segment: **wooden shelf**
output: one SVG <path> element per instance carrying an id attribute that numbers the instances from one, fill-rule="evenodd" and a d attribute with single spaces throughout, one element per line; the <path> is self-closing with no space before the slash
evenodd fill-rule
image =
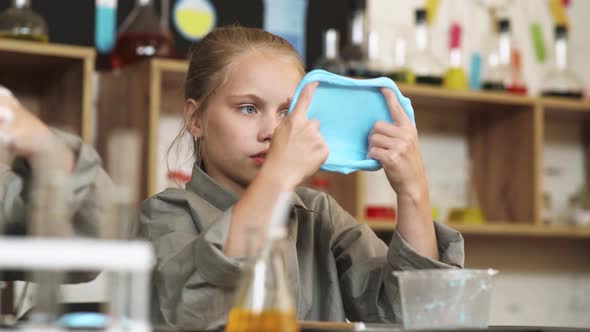
<path id="1" fill-rule="evenodd" d="M 94 118 L 92 108 L 92 77 L 94 69 L 95 53 L 94 48 L 3 39 L 0 43 L 0 83 L 9 88 L 29 110 L 51 125 L 70 131 L 81 136 L 88 143 L 92 143 L 94 137 L 93 126 Z"/>
<path id="2" fill-rule="evenodd" d="M 547 111 L 572 112 L 586 112 L 590 113 L 590 101 L 579 100 L 575 100 L 564 98 L 558 98 L 542 97 L 537 100 L 543 108 Z"/>
<path id="3" fill-rule="evenodd" d="M 547 109 L 561 116 L 573 113 L 575 118 L 590 112 L 590 103 L 552 98 L 539 98 L 491 92 L 467 91 L 457 91 L 436 87 L 399 84 L 401 91 L 411 99 L 416 111 L 416 120 L 434 115 L 444 117 L 451 111 L 466 123 L 465 129 L 455 134 L 463 136 L 468 144 L 469 154 L 473 160 L 479 201 L 488 219 L 506 221 L 481 225 L 451 225 L 466 235 L 475 235 L 504 237 L 517 236 L 547 238 L 590 238 L 590 229 L 534 226 L 540 223 L 541 195 L 542 190 L 541 171 L 544 114 Z M 184 99 L 184 83 L 189 62 L 181 60 L 153 59 L 143 63 L 125 68 L 115 77 L 113 73 L 102 75 L 103 85 L 101 101 L 106 101 L 101 110 L 101 116 L 114 124 L 112 128 L 123 125 L 140 129 L 144 139 L 144 163 L 148 165 L 142 175 L 142 198 L 155 194 L 158 190 L 156 180 L 158 166 L 155 147 L 157 143 L 161 117 L 166 115 L 181 116 Z M 322 173 L 318 175 L 329 179 L 329 192 L 352 215 L 361 215 L 364 210 L 365 180 L 362 172 L 345 176 L 333 173 Z M 385 232 L 392 231 L 396 225 L 387 221 L 372 221 L 368 224 L 376 231 Z M 122 97 L 126 99 L 127 114 L 121 112 L 122 106 L 118 104 Z"/>
<path id="4" fill-rule="evenodd" d="M 0 42 L 0 50 L 3 54 L 2 65 L 9 63 L 9 61 L 13 61 L 12 65 L 45 65 L 49 62 L 54 61 L 54 63 L 64 63 L 71 59 L 85 59 L 89 57 L 95 57 L 95 52 L 93 48 L 57 44 L 15 40 L 3 39 Z M 13 53 L 14 57 L 8 57 L 4 55 Z M 45 59 L 40 62 L 39 59 Z"/>
<path id="5" fill-rule="evenodd" d="M 498 236 L 538 237 L 551 238 L 590 238 L 590 227 L 546 226 L 536 226 L 529 223 L 517 223 L 496 222 L 479 225 L 455 224 L 446 224 L 465 235 Z M 370 228 L 376 232 L 390 232 L 394 230 L 396 222 L 380 220 L 378 221 L 366 221 Z"/>
<path id="6" fill-rule="evenodd" d="M 101 126 L 98 147 L 99 152 L 108 166 L 108 157 L 106 148 L 109 135 L 115 129 L 136 129 L 141 135 L 143 144 L 142 151 L 142 165 L 148 165 L 142 168 L 139 192 L 142 199 L 158 193 L 157 177 L 158 169 L 158 145 L 161 115 L 165 113 L 171 115 L 182 117 L 184 101 L 184 84 L 188 67 L 188 61 L 156 58 L 125 67 L 118 71 L 100 73 L 101 87 L 99 99 L 100 105 L 99 122 Z"/>
<path id="7" fill-rule="evenodd" d="M 476 91 L 464 90 L 453 90 L 439 87 L 419 85 L 397 84 L 404 95 L 441 99 L 448 101 L 455 101 L 481 103 L 487 103 L 507 105 L 511 106 L 520 105 L 532 106 L 536 101 L 535 97 L 524 96 L 498 92 Z"/>
<path id="8" fill-rule="evenodd" d="M 184 76 L 186 76 L 189 66 L 189 62 L 184 60 L 164 59 L 155 59 L 151 61 L 152 67 L 163 71 L 170 72 L 174 72 L 182 74 Z"/>

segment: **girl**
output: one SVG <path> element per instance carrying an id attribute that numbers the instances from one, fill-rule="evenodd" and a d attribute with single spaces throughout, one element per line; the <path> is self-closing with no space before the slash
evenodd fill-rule
<path id="1" fill-rule="evenodd" d="M 294 294 L 298 319 L 341 321 L 392 322 L 400 320 L 400 305 L 393 270 L 461 267 L 463 263 L 463 242 L 461 234 L 431 220 L 428 188 L 418 144 L 417 131 L 402 109 L 392 91 L 384 89 L 383 94 L 395 123 L 376 123 L 370 136 L 370 157 L 381 161 L 391 187 L 397 192 L 399 213 L 397 229 L 388 248 L 366 225 L 359 223 L 326 194 L 297 187 L 304 179 L 315 173 L 326 159 L 329 151 L 319 131 L 320 122 L 307 119 L 306 112 L 317 84 L 306 86 L 292 114 L 287 115 L 292 95 L 305 72 L 296 51 L 283 39 L 262 30 L 239 27 L 228 27 L 215 29 L 192 50 L 185 88 L 185 127 L 182 132 L 192 136 L 196 160 L 191 180 L 185 190 L 169 189 L 145 201 L 141 211 L 141 230 L 154 245 L 159 260 L 155 275 L 155 315 L 165 323 L 181 329 L 210 329 L 225 323 L 241 268 L 241 259 L 244 255 L 247 229 L 265 226 L 278 193 L 295 190 L 294 205 L 290 218 L 286 252 L 286 269 Z"/>

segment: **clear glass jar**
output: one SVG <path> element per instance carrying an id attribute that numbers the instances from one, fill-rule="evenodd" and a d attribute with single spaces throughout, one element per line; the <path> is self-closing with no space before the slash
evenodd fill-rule
<path id="1" fill-rule="evenodd" d="M 49 36 L 47 24 L 43 17 L 31 9 L 31 0 L 12 0 L 12 6 L 0 14 L 0 38 L 7 38 L 28 40 L 32 41 L 49 42 Z"/>
<path id="2" fill-rule="evenodd" d="M 410 83 L 436 85 L 441 85 L 443 81 L 444 68 L 441 62 L 431 51 L 429 41 L 429 30 L 427 23 L 426 10 L 423 8 L 418 8 L 415 13 L 415 50 L 409 58 L 408 66 L 411 73 Z"/>
<path id="3" fill-rule="evenodd" d="M 152 57 L 172 57 L 175 53 L 175 48 L 173 39 L 169 31 L 166 26 L 162 25 L 159 17 L 155 9 L 153 0 L 137 0 L 136 5 L 124 22 L 119 30 L 111 58 L 113 68 L 118 68 Z"/>
<path id="4" fill-rule="evenodd" d="M 339 32 L 335 29 L 329 29 L 324 32 L 324 43 L 323 54 L 318 60 L 316 64 L 315 68 L 321 69 L 340 75 L 346 75 L 346 65 L 342 58 L 340 57 L 339 52 Z"/>
<path id="5" fill-rule="evenodd" d="M 555 62 L 553 66 L 545 75 L 542 82 L 541 92 L 543 96 L 559 97 L 563 97 L 580 99 L 583 95 L 583 86 L 581 81 L 577 75 L 568 67 L 568 53 L 567 30 L 566 26 L 562 25 L 557 25 L 555 28 L 555 41 L 554 56 Z"/>

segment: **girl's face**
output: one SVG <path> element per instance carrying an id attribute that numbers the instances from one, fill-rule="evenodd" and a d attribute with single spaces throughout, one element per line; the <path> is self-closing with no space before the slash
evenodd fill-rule
<path id="1" fill-rule="evenodd" d="M 233 61 L 225 84 L 219 87 L 210 100 L 206 110 L 199 120 L 204 137 L 202 152 L 207 171 L 210 176 L 234 193 L 241 194 L 253 179 L 264 162 L 276 128 L 287 114 L 291 99 L 301 78 L 302 74 L 293 57 L 271 51 L 251 51 L 236 57 Z"/>

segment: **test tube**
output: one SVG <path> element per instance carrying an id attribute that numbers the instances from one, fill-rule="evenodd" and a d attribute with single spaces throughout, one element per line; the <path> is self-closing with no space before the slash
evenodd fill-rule
<path id="1" fill-rule="evenodd" d="M 136 226 L 135 221 L 137 213 L 137 206 L 140 170 L 140 154 L 141 150 L 140 135 L 136 130 L 130 129 L 119 129 L 114 131 L 109 140 L 108 145 L 108 169 L 115 186 L 115 196 L 113 213 L 107 225 L 105 236 L 111 238 L 128 238 L 134 230 Z"/>
<path id="2" fill-rule="evenodd" d="M 109 54 L 114 47 L 116 34 L 116 22 L 117 0 L 96 0 L 95 21 L 95 44 L 98 51 L 103 54 Z"/>
<path id="3" fill-rule="evenodd" d="M 110 215 L 104 233 L 106 237 L 118 239 L 128 239 L 136 228 L 138 206 L 137 205 L 140 168 L 140 158 L 141 146 L 139 133 L 132 129 L 118 129 L 113 132 L 108 143 L 108 169 L 115 186 L 115 197 Z M 139 273 L 121 272 L 108 272 L 111 298 L 110 314 L 112 318 L 111 329 L 118 330 L 129 328 L 142 330 L 148 326 L 146 307 L 147 297 L 144 302 L 137 302 L 139 297 L 149 291 L 149 276 L 144 277 L 148 279 L 146 284 Z M 124 324 L 133 324 L 130 328 Z"/>
<path id="4" fill-rule="evenodd" d="M 44 152 L 31 161 L 31 165 L 33 172 L 32 188 L 30 197 L 31 205 L 29 220 L 31 236 L 54 238 L 72 236 L 74 232 L 71 222 L 72 212 L 70 208 L 73 193 L 71 183 L 71 176 L 62 165 L 65 153 L 63 145 L 57 144 L 49 144 Z M 30 316 L 32 324 L 47 326 L 55 323 L 61 311 L 58 304 L 60 296 L 60 285 L 63 281 L 65 271 L 44 270 L 33 272 L 33 279 L 37 284 L 35 311 Z"/>

